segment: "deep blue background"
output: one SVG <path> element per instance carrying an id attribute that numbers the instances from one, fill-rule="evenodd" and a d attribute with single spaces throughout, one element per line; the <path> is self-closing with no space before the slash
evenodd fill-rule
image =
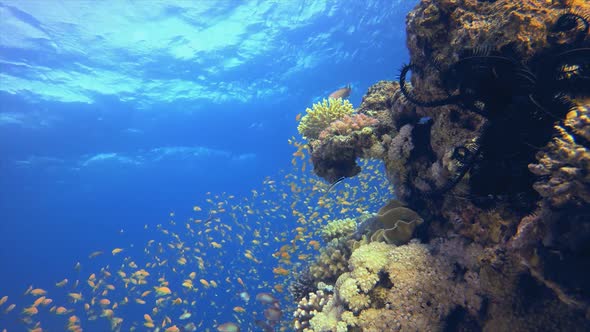
<path id="1" fill-rule="evenodd" d="M 290 167 L 292 150 L 286 140 L 297 134 L 295 116 L 334 90 L 351 82 L 353 89 L 350 101 L 357 107 L 368 87 L 380 80 L 394 79 L 401 64 L 407 60 L 405 41 L 405 16 L 417 1 L 334 1 L 276 2 L 260 14 L 239 14 L 241 7 L 257 8 L 256 1 L 237 7 L 235 2 L 196 2 L 207 9 L 195 16 L 183 4 L 167 7 L 144 1 L 139 9 L 129 2 L 124 9 L 107 10 L 109 1 L 95 9 L 86 2 L 0 1 L 0 232 L 0 296 L 7 294 L 15 301 L 29 285 L 54 284 L 92 251 L 105 250 L 127 243 L 143 241 L 143 227 L 165 222 L 172 211 L 180 221 L 191 213 L 193 205 L 203 201 L 205 191 L 243 195 L 260 186 L 264 177 Z M 234 42 L 215 49 L 207 49 L 188 58 L 174 57 L 165 49 L 201 36 L 191 36 L 193 29 L 226 24 L 229 31 L 237 25 L 245 27 Z M 125 32 L 154 20 L 160 22 L 162 30 L 173 29 L 174 33 L 154 39 L 155 46 L 133 41 L 116 43 L 117 31 Z M 166 23 L 179 19 L 193 28 L 183 30 Z M 242 63 L 233 66 L 226 61 L 237 57 Z M 253 38 L 259 43 L 251 47 L 246 43 Z M 145 32 L 146 41 L 157 32 Z"/>

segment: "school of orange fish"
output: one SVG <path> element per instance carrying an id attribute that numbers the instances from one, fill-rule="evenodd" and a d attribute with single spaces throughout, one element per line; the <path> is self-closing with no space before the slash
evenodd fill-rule
<path id="1" fill-rule="evenodd" d="M 173 212 L 167 222 L 157 225 L 144 225 L 151 239 L 142 247 L 126 245 L 89 253 L 87 261 L 77 262 L 65 278 L 52 285 L 31 285 L 18 300 L 0 295 L 0 320 L 18 319 L 30 332 L 44 332 L 46 325 L 61 326 L 68 331 L 98 330 L 129 331 L 141 330 L 170 332 L 181 331 L 211 331 L 232 332 L 251 329 L 252 322 L 264 331 L 287 330 L 291 324 L 290 310 L 295 304 L 286 291 L 289 282 L 315 255 L 322 245 L 318 229 L 330 220 L 357 216 L 365 212 L 374 212 L 392 197 L 392 190 L 379 164 L 372 161 L 363 161 L 363 172 L 353 179 L 347 179 L 332 188 L 310 172 L 307 146 L 293 138 L 288 141 L 297 151 L 293 153 L 292 170 L 280 173 L 275 179 L 267 177 L 259 188 L 246 198 L 224 193 L 208 193 L 205 201 L 193 207 L 193 216 L 181 222 L 177 221 Z M 250 294 L 255 294 L 255 301 L 250 301 Z"/>

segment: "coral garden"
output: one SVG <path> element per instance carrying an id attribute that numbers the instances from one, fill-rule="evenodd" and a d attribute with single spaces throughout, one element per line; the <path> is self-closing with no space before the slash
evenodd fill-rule
<path id="1" fill-rule="evenodd" d="M 290 288 L 298 306 L 294 313 L 294 328 L 299 331 L 590 331 L 590 34 L 590 3 L 585 1 L 506 0 L 488 1 L 466 0 L 422 0 L 407 17 L 407 43 L 411 62 L 401 68 L 398 81 L 381 81 L 370 87 L 356 111 L 346 101 L 330 99 L 314 106 L 301 121 L 300 132 L 307 140 L 315 173 L 332 184 L 360 173 L 359 157 L 383 160 L 387 177 L 395 188 L 396 198 L 370 216 L 331 221 L 320 232 L 326 243 L 318 255 L 298 277 Z"/>

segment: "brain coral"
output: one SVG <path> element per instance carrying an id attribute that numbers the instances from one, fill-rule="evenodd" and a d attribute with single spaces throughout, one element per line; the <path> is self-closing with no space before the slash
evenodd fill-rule
<path id="1" fill-rule="evenodd" d="M 340 98 L 336 99 L 328 98 L 330 99 L 325 99 L 320 103 L 313 104 L 312 109 L 306 108 L 306 115 L 302 117 L 301 121 L 297 129 L 302 136 L 306 139 L 318 139 L 321 132 L 329 126 L 332 122 L 343 118 L 354 113 L 354 109 L 352 105 L 348 100 L 344 100 Z"/>

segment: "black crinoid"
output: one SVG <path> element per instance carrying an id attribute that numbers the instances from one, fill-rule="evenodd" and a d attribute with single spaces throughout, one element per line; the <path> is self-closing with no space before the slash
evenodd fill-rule
<path id="1" fill-rule="evenodd" d="M 527 165 L 535 160 L 535 153 L 551 139 L 555 122 L 563 119 L 571 104 L 571 96 L 590 95 L 590 49 L 588 45 L 588 18 L 580 13 L 569 12 L 562 15 L 552 27 L 548 40 L 568 41 L 554 44 L 551 48 L 541 52 L 526 63 L 520 61 L 513 50 L 515 45 L 510 45 L 498 50 L 483 48 L 466 50 L 459 56 L 459 60 L 447 68 L 442 68 L 433 60 L 432 66 L 439 71 L 441 84 L 448 96 L 435 100 L 426 100 L 417 96 L 406 81 L 407 72 L 421 70 L 412 64 L 405 65 L 401 70 L 399 79 L 400 89 L 407 100 L 421 107 L 434 107 L 453 104 L 484 117 L 486 121 L 481 130 L 481 136 L 468 145 L 456 147 L 454 157 L 460 167 L 458 173 L 445 185 L 422 195 L 431 196 L 440 195 L 453 188 L 469 172 L 470 192 L 476 204 L 490 207 L 499 200 L 509 201 L 513 208 L 529 209 L 538 199 L 538 195 L 531 187 L 536 179 L 528 170 Z"/>

